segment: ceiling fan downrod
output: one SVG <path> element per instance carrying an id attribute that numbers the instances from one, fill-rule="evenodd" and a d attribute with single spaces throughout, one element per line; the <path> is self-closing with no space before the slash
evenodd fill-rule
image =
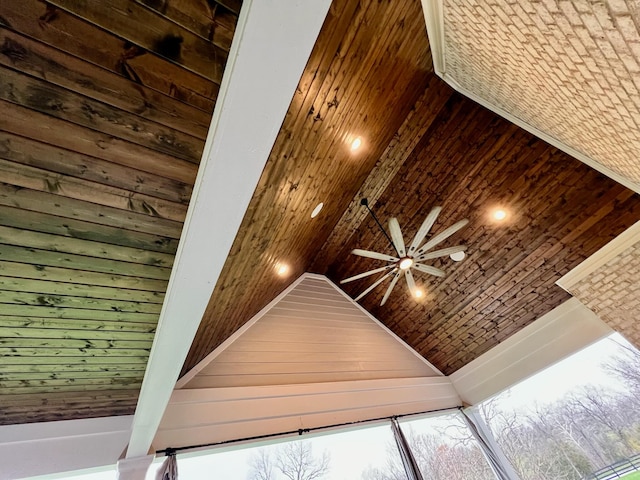
<path id="1" fill-rule="evenodd" d="M 398 256 L 399 257 L 401 256 L 392 240 L 386 231 L 373 211 L 369 206 L 368 199 L 366 198 L 361 198 L 360 204 L 366 207 L 368 211 L 376 222 L 380 229 L 383 233 Z"/>

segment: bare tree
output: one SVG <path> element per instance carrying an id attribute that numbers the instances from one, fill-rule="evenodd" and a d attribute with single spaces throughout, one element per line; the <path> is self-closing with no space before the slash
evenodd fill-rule
<path id="1" fill-rule="evenodd" d="M 412 452 L 425 479 L 438 480 L 463 480 L 472 478 L 476 480 L 491 480 L 495 478 L 467 428 L 456 416 L 451 416 L 449 425 L 441 428 L 434 425 L 433 432 L 416 433 L 413 429 L 409 428 L 405 432 Z M 396 446 L 392 443 L 388 448 L 387 464 L 385 468 L 369 468 L 362 475 L 363 480 L 407 480 Z"/>
<path id="2" fill-rule="evenodd" d="M 635 393 L 635 398 L 640 397 L 640 351 L 629 345 L 612 340 L 619 346 L 618 353 L 603 365 L 606 369 L 621 380 L 625 384 L 626 388 Z"/>
<path id="3" fill-rule="evenodd" d="M 298 441 L 284 444 L 276 449 L 272 456 L 264 449 L 258 450 L 250 460 L 251 470 L 249 480 L 277 480 L 283 478 L 290 480 L 315 480 L 323 477 L 329 472 L 330 457 L 326 451 L 320 456 L 314 456 L 311 442 Z"/>
<path id="4" fill-rule="evenodd" d="M 252 480 L 274 480 L 273 463 L 271 457 L 266 449 L 260 449 L 252 456 L 249 462 L 251 467 L 251 472 L 249 478 Z"/>

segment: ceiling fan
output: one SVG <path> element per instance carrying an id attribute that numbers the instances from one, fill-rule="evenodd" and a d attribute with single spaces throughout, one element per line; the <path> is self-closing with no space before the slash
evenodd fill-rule
<path id="1" fill-rule="evenodd" d="M 388 262 L 385 266 L 381 267 L 344 279 L 339 283 L 343 284 L 363 278 L 378 273 L 384 274 L 353 300 L 358 301 L 387 279 L 393 277 L 380 304 L 384 306 L 399 279 L 404 274 L 410 293 L 416 298 L 420 295 L 412 273 L 412 269 L 419 272 L 441 277 L 445 276 L 445 271 L 421 262 L 465 251 L 467 247 L 464 244 L 437 250 L 431 250 L 469 223 L 467 219 L 461 220 L 439 233 L 430 238 L 426 243 L 422 244 L 435 222 L 442 208 L 438 205 L 432 209 L 423 222 L 410 245 L 406 248 L 397 218 L 391 218 L 389 222 L 390 238 L 369 206 L 367 200 L 363 199 L 360 203 L 367 208 L 397 253 L 397 256 L 359 249 L 354 249 L 351 253 L 360 256 Z"/>

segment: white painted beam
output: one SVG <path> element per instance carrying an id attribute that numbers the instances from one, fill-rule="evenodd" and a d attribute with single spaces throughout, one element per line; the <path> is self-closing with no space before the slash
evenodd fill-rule
<path id="1" fill-rule="evenodd" d="M 146 371 L 134 420 L 127 458 L 145 456 L 148 451 L 205 309 L 274 142 L 292 97 L 330 5 L 330 0 L 245 0 L 238 23 L 182 235 Z"/>
<path id="2" fill-rule="evenodd" d="M 440 376 L 398 379 L 366 380 L 252 387 L 234 387 L 199 389 L 181 389 L 174 392 L 154 442 L 156 449 L 173 448 L 232 441 L 266 435 L 275 435 L 285 432 L 294 432 L 300 429 L 312 429 L 334 425 L 456 407 L 461 405 L 460 399 L 448 378 Z"/>
<path id="3" fill-rule="evenodd" d="M 0 480 L 8 480 L 71 471 L 108 465 L 113 465 L 126 446 L 129 437 L 133 416 L 118 416 L 98 418 L 0 426 Z"/>
<path id="4" fill-rule="evenodd" d="M 454 373 L 448 377 L 464 402 L 469 405 L 475 405 L 539 372 L 563 359 L 612 333 L 612 329 L 600 319 L 595 314 L 576 299 L 570 299 Z"/>

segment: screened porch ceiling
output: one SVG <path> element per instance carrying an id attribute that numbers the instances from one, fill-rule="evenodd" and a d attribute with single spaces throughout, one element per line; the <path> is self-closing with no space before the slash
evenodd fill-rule
<path id="1" fill-rule="evenodd" d="M 359 203 L 365 196 L 383 222 L 397 216 L 405 236 L 411 238 L 432 206 L 443 206 L 434 233 L 465 217 L 471 222 L 447 242 L 468 244 L 467 258 L 458 264 L 448 260 L 433 263 L 447 271 L 447 278 L 417 277 L 427 296 L 421 301 L 414 301 L 400 282 L 383 308 L 379 306 L 385 288 L 378 288 L 362 300 L 362 306 L 443 373 L 453 373 L 570 297 L 554 282 L 638 220 L 640 201 L 637 194 L 451 89 L 434 71 L 421 2 L 367 2 L 335 0 L 330 8 L 185 363 L 185 374 L 306 271 L 325 275 L 334 282 L 381 265 L 349 254 L 354 247 L 384 252 L 388 242 Z M 240 6 L 239 2 L 166 1 L 160 11 L 145 0 L 83 3 L 65 0 L 12 2 L 0 0 L 3 115 L 0 120 L 2 176 L 0 255 L 0 326 L 3 331 L 0 404 L 5 424 L 133 413 L 208 126 Z M 491 222 L 489 212 L 498 205 L 509 213 L 502 223 Z M 353 297 L 370 284 L 366 279 L 343 287 Z M 320 201 L 325 207 L 313 220 L 310 213 Z M 361 148 L 351 152 L 351 139 L 362 138 Z M 277 274 L 283 263 L 289 267 L 287 276 Z"/>

